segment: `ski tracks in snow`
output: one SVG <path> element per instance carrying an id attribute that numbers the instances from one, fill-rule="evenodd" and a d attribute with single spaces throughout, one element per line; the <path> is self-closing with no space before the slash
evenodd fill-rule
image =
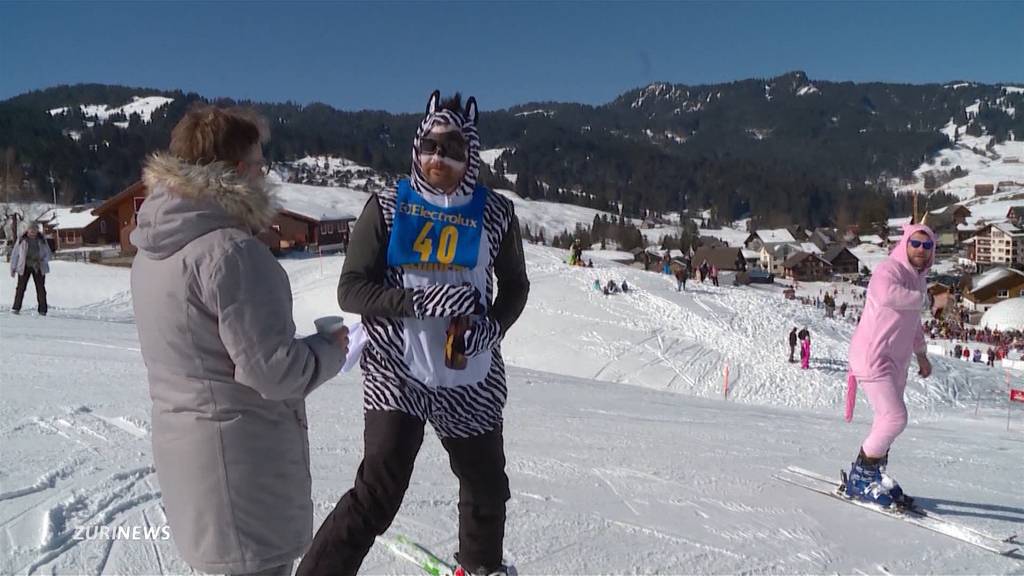
<path id="1" fill-rule="evenodd" d="M 0 499 L 0 572 L 28 574 L 88 566 L 91 573 L 133 571 L 119 559 L 111 566 L 112 556 L 118 548 L 134 553 L 137 542 L 122 543 L 114 537 L 119 526 L 142 530 L 151 536 L 159 531 L 167 522 L 153 523 L 148 515 L 160 510 L 160 492 L 151 481 L 156 475 L 149 456 L 149 426 L 147 421 L 133 413 L 100 414 L 109 410 L 86 406 L 58 407 L 53 410 L 28 417 L 0 433 L 5 461 L 20 461 L 24 469 L 46 469 L 33 480 L 19 480 L 14 468 L 5 470 Z M 39 436 L 54 438 L 51 442 L 39 443 Z M 156 541 L 146 547 L 158 554 Z M 161 572 L 165 569 L 163 560 L 158 560 Z M 142 566 L 152 566 L 148 559 Z"/>

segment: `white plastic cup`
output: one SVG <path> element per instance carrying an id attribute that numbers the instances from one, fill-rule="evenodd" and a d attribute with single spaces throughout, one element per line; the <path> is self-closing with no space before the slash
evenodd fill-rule
<path id="1" fill-rule="evenodd" d="M 340 316 L 326 316 L 315 319 L 314 324 L 318 333 L 325 336 L 331 336 L 339 330 L 344 327 L 344 319 Z"/>

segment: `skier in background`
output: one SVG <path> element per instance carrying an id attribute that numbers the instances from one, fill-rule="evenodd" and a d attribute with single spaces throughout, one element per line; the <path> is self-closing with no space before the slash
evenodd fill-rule
<path id="1" fill-rule="evenodd" d="M 45 278 L 49 271 L 49 261 L 51 257 L 51 251 L 45 238 L 40 234 L 38 222 L 31 222 L 26 231 L 18 240 L 11 252 L 10 265 L 11 278 L 17 276 L 17 282 L 15 292 L 15 297 L 11 312 L 16 315 L 20 313 L 29 278 L 33 280 L 36 292 L 38 314 L 43 317 L 48 313 L 47 292 L 45 286 Z"/>
<path id="2" fill-rule="evenodd" d="M 808 369 L 811 351 L 811 342 L 809 334 L 805 329 L 801 338 L 801 369 Z"/>
<path id="3" fill-rule="evenodd" d="M 572 266 L 582 265 L 582 247 L 579 239 L 577 237 L 573 242 L 570 248 L 569 264 Z"/>
<path id="4" fill-rule="evenodd" d="M 688 272 L 687 266 L 684 265 L 680 267 L 677 267 L 674 273 L 675 278 L 677 282 L 677 291 L 685 291 L 686 284 Z"/>

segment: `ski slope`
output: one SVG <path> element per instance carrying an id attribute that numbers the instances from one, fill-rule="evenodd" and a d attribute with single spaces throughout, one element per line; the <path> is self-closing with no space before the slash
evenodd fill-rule
<path id="1" fill-rule="evenodd" d="M 941 150 L 933 157 L 919 166 L 914 172 L 915 181 L 911 184 L 896 184 L 896 191 L 907 192 L 919 191 L 923 185 L 925 174 L 929 172 L 948 172 L 958 166 L 967 173 L 963 176 L 951 180 L 942 184 L 936 189 L 956 196 L 964 201 L 975 197 L 975 186 L 981 184 L 990 184 L 994 186 L 1002 182 L 1011 182 L 1010 188 L 1023 189 L 1024 183 L 1024 141 L 1010 140 L 994 144 L 992 136 L 972 136 L 964 133 L 965 126 L 956 127 L 951 123 L 942 131 L 952 138 L 954 127 L 960 132 L 958 140 L 949 147 Z"/>
<path id="2" fill-rule="evenodd" d="M 914 527 L 773 481 L 771 473 L 791 463 L 831 475 L 848 464 L 868 427 L 868 406 L 860 404 L 853 424 L 842 422 L 840 402 L 851 323 L 823 319 L 819 311 L 782 299 L 776 287 L 697 287 L 680 294 L 668 278 L 595 259 L 595 269 L 567 268 L 564 251 L 529 245 L 526 251 L 532 286 L 530 304 L 503 344 L 509 371 L 510 400 L 506 413 L 507 458 L 513 496 L 509 504 L 506 555 L 524 573 L 1024 573 L 1024 557 L 1000 557 Z M 48 282 L 52 315 L 36 317 L 31 289 L 21 316 L 0 317 L 0 574 L 182 574 L 191 572 L 159 530 L 166 524 L 151 456 L 148 389 L 131 314 L 128 270 L 55 261 Z M 937 374 L 927 382 L 912 376 L 908 389 L 912 424 L 893 450 L 891 471 L 923 504 L 976 528 L 1007 535 L 1024 526 L 1024 497 L 1019 486 L 1024 445 L 1024 410 L 1017 410 L 1006 433 L 1005 374 L 980 366 L 934 358 Z M 308 398 L 316 525 L 351 483 L 361 456 L 361 393 L 358 372 L 334 379 Z M 406 501 L 391 531 L 405 533 L 447 558 L 457 549 L 457 487 L 439 442 L 428 433 Z M 337 312 L 335 290 L 343 256 L 282 260 L 292 281 L 295 320 L 300 332 L 312 332 L 312 318 Z M 814 341 L 812 370 L 802 371 L 786 361 L 789 326 L 808 326 Z M 377 545 L 363 564 L 367 574 L 408 574 L 410 566 Z M 631 294 L 604 296 L 590 285 L 611 278 L 635 287 Z M 102 528 L 140 531 L 142 537 L 114 539 L 100 537 Z M 0 282 L 0 303 L 9 303 L 14 282 L 5 275 Z M 722 399 L 725 365 L 729 366 L 730 399 Z"/>

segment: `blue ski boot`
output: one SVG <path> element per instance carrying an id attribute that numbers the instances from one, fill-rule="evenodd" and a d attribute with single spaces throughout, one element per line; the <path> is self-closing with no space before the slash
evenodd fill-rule
<path id="1" fill-rule="evenodd" d="M 913 498 L 905 494 L 900 485 L 890 476 L 886 473 L 886 469 L 888 462 L 888 451 L 881 459 L 879 463 L 879 468 L 882 478 L 882 485 L 887 488 L 894 503 L 897 507 L 907 508 L 911 507 L 913 502 Z"/>
<path id="2" fill-rule="evenodd" d="M 886 458 L 868 458 L 861 449 L 856 461 L 852 463 L 850 471 L 844 480 L 844 491 L 847 497 L 854 498 L 884 507 L 900 506 L 905 498 L 899 485 L 890 477 L 883 474 L 883 462 Z"/>

